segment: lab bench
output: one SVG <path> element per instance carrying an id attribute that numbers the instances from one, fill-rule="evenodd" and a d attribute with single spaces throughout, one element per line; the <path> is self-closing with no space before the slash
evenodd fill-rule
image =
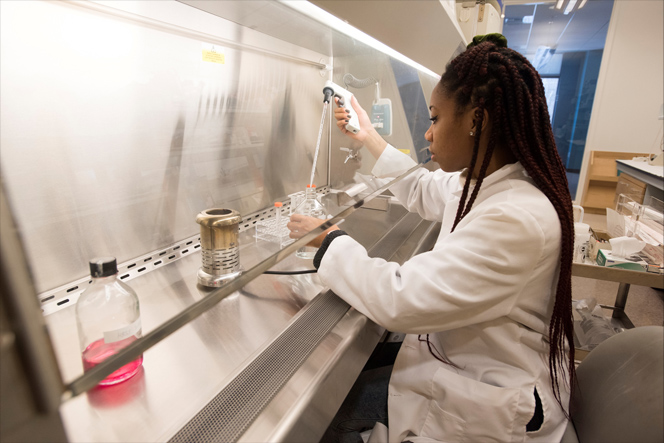
<path id="1" fill-rule="evenodd" d="M 373 350 L 386 331 L 360 314 L 322 285 L 316 274 L 284 275 L 262 274 L 145 351 L 142 369 L 131 379 L 118 385 L 94 388 L 64 402 L 59 409 L 69 441 L 208 441 L 214 438 L 236 441 L 315 441 L 320 437 Z M 433 246 L 440 224 L 425 221 L 396 204 L 387 204 L 386 210 L 358 209 L 345 220 L 342 227 L 367 248 L 370 255 L 401 262 Z M 213 291 L 197 284 L 196 274 L 201 264 L 200 249 L 193 253 L 130 281 L 140 298 L 143 330 L 146 335 L 209 296 Z M 70 382 L 83 374 L 73 305 L 45 316 L 64 381 Z M 252 228 L 240 233 L 240 260 L 244 269 L 249 269 L 280 251 L 277 244 L 255 240 Z M 291 253 L 270 271 L 295 271 L 313 268 L 311 260 L 301 260 Z"/>
<path id="2" fill-rule="evenodd" d="M 606 267 L 591 264 L 573 263 L 572 268 L 572 276 L 615 282 L 619 283 L 619 287 L 617 293 L 614 306 L 602 306 L 612 310 L 612 319 L 618 327 L 633 328 L 633 324 L 625 312 L 625 308 L 629 291 L 631 285 L 638 285 L 661 289 L 664 289 L 664 276 L 660 274 L 622 269 Z"/>

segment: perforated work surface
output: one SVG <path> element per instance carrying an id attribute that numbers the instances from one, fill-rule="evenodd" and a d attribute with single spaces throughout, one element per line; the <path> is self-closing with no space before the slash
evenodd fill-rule
<path id="1" fill-rule="evenodd" d="M 308 308 L 271 344 L 235 378 L 207 405 L 169 441 L 174 443 L 185 442 L 229 442 L 237 440 L 327 334 L 349 309 L 349 305 L 329 291 L 316 297 Z"/>

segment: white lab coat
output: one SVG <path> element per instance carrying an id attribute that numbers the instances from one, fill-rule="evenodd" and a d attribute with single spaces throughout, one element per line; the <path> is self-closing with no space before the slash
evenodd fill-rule
<path id="1" fill-rule="evenodd" d="M 418 213 L 425 219 L 442 221 L 442 229 L 433 250 L 416 256 L 402 265 L 368 257 L 365 249 L 349 236 L 338 237 L 330 245 L 323 258 L 318 272 L 323 282 L 356 309 L 388 330 L 407 333 L 395 363 L 389 386 L 388 413 L 390 442 L 409 440 L 413 442 L 560 441 L 567 422 L 553 394 L 549 376 L 547 339 L 559 268 L 561 231 L 557 214 L 546 196 L 538 190 L 520 163 L 508 165 L 486 177 L 471 211 L 450 234 L 462 189 L 462 173 L 419 170 L 392 187 L 391 191 L 410 210 Z M 372 172 L 377 176 L 395 176 L 416 164 L 408 157 L 389 145 Z M 534 388 L 543 402 L 544 421 L 539 431 L 526 433 L 526 426 L 535 412 Z M 428 334 L 431 343 L 459 368 L 435 360 L 425 342 L 418 341 L 418 334 Z M 568 403 L 568 387 L 562 377 L 560 387 L 564 405 Z"/>

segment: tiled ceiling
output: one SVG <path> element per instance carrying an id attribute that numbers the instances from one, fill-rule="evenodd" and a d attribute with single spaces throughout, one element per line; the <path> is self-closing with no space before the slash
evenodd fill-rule
<path id="1" fill-rule="evenodd" d="M 510 0 L 505 0 L 505 16 L 503 26 L 503 34 L 507 36 L 509 47 L 520 52 L 525 55 L 534 54 L 540 46 L 555 48 L 557 53 L 573 51 L 584 51 L 604 48 L 605 41 L 614 0 L 590 0 L 580 9 L 567 15 L 555 8 L 555 2 L 547 2 L 523 4 L 510 4 Z M 532 24 L 528 21 L 532 15 Z M 518 3 L 524 2 L 517 0 Z"/>

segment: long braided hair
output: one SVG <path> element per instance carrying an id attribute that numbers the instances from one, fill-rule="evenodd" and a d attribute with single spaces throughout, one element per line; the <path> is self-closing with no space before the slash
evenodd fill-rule
<path id="1" fill-rule="evenodd" d="M 568 373 L 571 390 L 575 382 L 571 279 L 574 234 L 572 205 L 565 169 L 556 148 L 542 82 L 538 72 L 521 54 L 506 47 L 506 41 L 500 34 L 488 35 L 481 44 L 469 45 L 468 49 L 449 63 L 439 85 L 447 96 L 455 101 L 457 112 L 461 112 L 469 106 L 476 107 L 474 145 L 469 171 L 474 171 L 477 163 L 485 109 L 493 120 L 486 153 L 482 161 L 474 188 L 468 197 L 471 179 L 465 181 L 452 231 L 471 209 L 484 179 L 494 149 L 497 145 L 508 147 L 538 187 L 551 202 L 555 209 L 561 225 L 561 243 L 560 270 L 552 315 L 549 327 L 549 367 L 554 396 L 567 416 L 567 412 L 561 401 L 558 375 Z M 566 342 L 569 348 L 567 357 L 565 347 Z"/>

